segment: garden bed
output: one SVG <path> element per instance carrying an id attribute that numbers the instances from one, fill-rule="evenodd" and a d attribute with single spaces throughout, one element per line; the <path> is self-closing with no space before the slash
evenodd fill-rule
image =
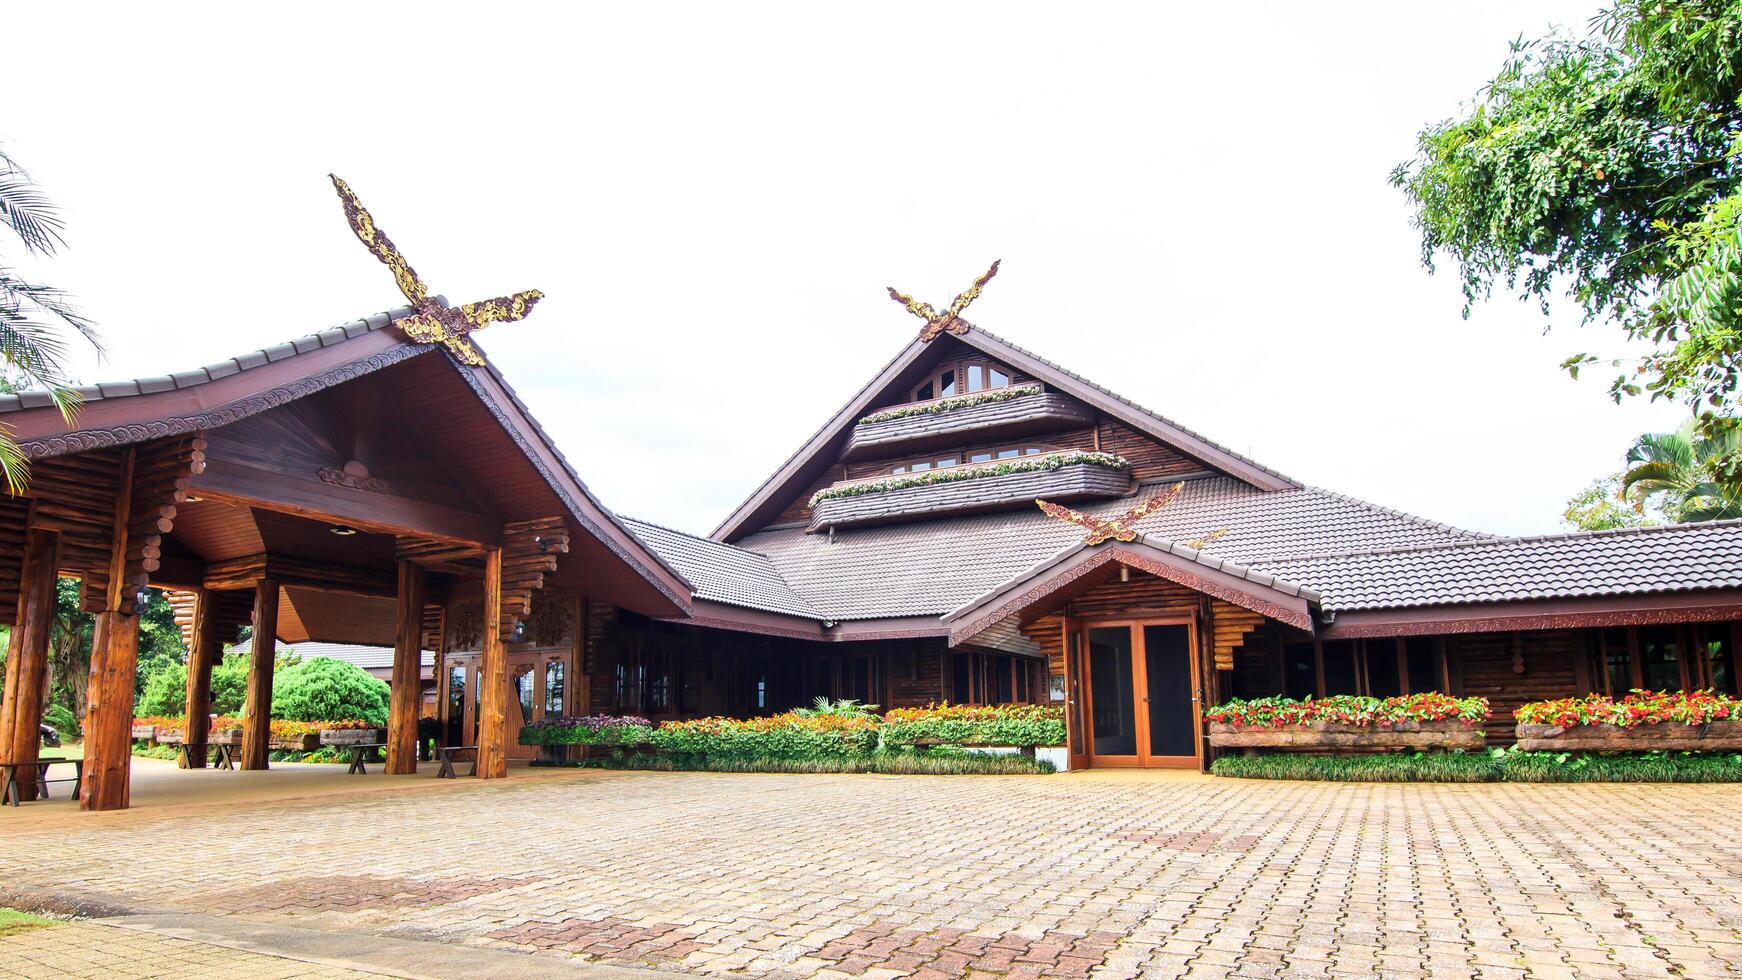
<path id="1" fill-rule="evenodd" d="M 1350 696 L 1310 699 L 1267 698 L 1248 701 L 1236 700 L 1214 707 L 1204 714 L 1209 741 L 1214 748 L 1253 750 L 1264 748 L 1320 753 L 1420 751 L 1471 751 L 1483 749 L 1486 735 L 1480 723 L 1490 715 L 1484 698 L 1455 698 L 1430 692 L 1384 699 Z"/>
<path id="2" fill-rule="evenodd" d="M 1252 779 L 1357 782 L 1462 782 L 1575 783 L 1604 782 L 1657 783 L 1697 783 L 1742 782 L 1742 754 L 1661 752 L 1604 753 L 1523 751 L 1515 748 L 1474 753 L 1406 753 L 1347 755 L 1276 753 L 1220 757 L 1211 764 L 1211 772 L 1217 776 Z"/>
<path id="3" fill-rule="evenodd" d="M 1742 751 L 1742 701 L 1707 691 L 1685 692 L 1659 692 L 1636 690 L 1617 700 L 1602 695 L 1528 703 L 1515 711 L 1518 747 L 1528 751 Z"/>

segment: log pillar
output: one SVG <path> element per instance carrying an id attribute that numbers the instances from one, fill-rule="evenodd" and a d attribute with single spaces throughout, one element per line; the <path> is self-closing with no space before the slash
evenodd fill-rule
<path id="1" fill-rule="evenodd" d="M 386 739 L 387 751 L 386 772 L 393 774 L 415 774 L 417 767 L 417 731 L 421 702 L 421 648 L 424 595 L 424 572 L 420 565 L 402 559 L 398 564 L 396 634 L 390 684 L 390 704 Z"/>
<path id="2" fill-rule="evenodd" d="M 40 737 L 39 729 L 45 704 L 50 631 L 55 613 L 60 535 L 56 532 L 32 529 L 28 534 L 23 560 L 16 619 L 7 656 L 4 698 L 0 705 L 0 761 L 33 762 L 39 757 Z M 22 800 L 35 800 L 35 781 L 21 781 L 19 787 Z"/>
<path id="3" fill-rule="evenodd" d="M 79 807 L 85 810 L 123 809 L 130 805 L 131 734 L 140 621 L 135 613 L 107 610 L 96 614 L 85 730 L 84 780 Z"/>
<path id="4" fill-rule="evenodd" d="M 489 548 L 486 553 L 483 612 L 484 634 L 478 674 L 479 696 L 479 712 L 476 772 L 483 779 L 506 777 L 508 741 L 507 711 L 509 696 L 505 641 L 502 633 L 503 605 L 503 554 L 501 548 Z"/>
<path id="5" fill-rule="evenodd" d="M 221 641 L 218 630 L 217 592 L 201 588 L 195 594 L 195 607 L 192 640 L 187 664 L 186 715 L 184 723 L 184 736 L 190 768 L 205 768 L 207 763 L 207 746 L 209 738 L 212 670 L 220 655 Z"/>
<path id="6" fill-rule="evenodd" d="M 277 580 L 263 577 L 256 584 L 249 672 L 247 684 L 241 768 L 245 770 L 265 770 L 269 768 L 270 719 L 272 702 L 273 671 L 276 654 L 276 636 L 280 590 Z"/>

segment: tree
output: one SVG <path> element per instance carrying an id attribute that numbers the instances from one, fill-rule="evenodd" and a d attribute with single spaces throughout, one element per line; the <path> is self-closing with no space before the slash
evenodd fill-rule
<path id="1" fill-rule="evenodd" d="M 351 663 L 324 657 L 319 657 L 275 671 L 272 711 L 273 718 L 303 721 L 363 720 L 377 726 L 386 725 L 389 697 L 389 685 Z"/>
<path id="2" fill-rule="evenodd" d="M 1620 493 L 1640 512 L 1655 504 L 1671 519 L 1678 522 L 1707 521 L 1742 517 L 1742 487 L 1719 472 L 1724 462 L 1742 453 L 1742 432 L 1732 429 L 1711 437 L 1701 436 L 1691 420 L 1676 432 L 1643 434 L 1627 454 L 1628 467 L 1620 479 Z"/>
<path id="3" fill-rule="evenodd" d="M 75 309 L 64 292 L 29 280 L 0 257 L 0 375 L 0 384 L 7 390 L 29 387 L 46 389 L 70 425 L 80 404 L 64 366 L 69 347 L 66 335 L 68 328 L 100 353 L 103 347 L 92 323 Z M 64 225 L 52 203 L 43 195 L 26 172 L 6 153 L 0 150 L 0 223 L 13 232 L 27 255 L 50 257 L 65 244 L 62 234 Z M 0 427 L 0 471 L 12 493 L 21 493 L 28 481 L 28 461 L 7 428 Z"/>
<path id="4" fill-rule="evenodd" d="M 1742 376 L 1742 65 L 1742 5 L 1730 0 L 1616 0 L 1580 39 L 1560 33 L 1512 45 L 1510 55 L 1464 115 L 1422 129 L 1414 159 L 1398 166 L 1391 177 L 1413 203 L 1426 265 L 1448 253 L 1460 267 L 1467 306 L 1502 285 L 1547 308 L 1560 291 L 1591 321 L 1611 320 L 1652 351 L 1627 365 L 1610 388 L 1614 398 L 1644 394 L 1680 399 L 1695 407 L 1708 430 L 1736 425 L 1735 399 Z M 1570 372 L 1607 359 L 1581 352 L 1562 363 Z"/>
<path id="5" fill-rule="evenodd" d="M 1647 526 L 1658 523 L 1653 517 L 1630 505 L 1622 498 L 1620 490 L 1622 472 L 1618 471 L 1596 480 L 1569 500 L 1562 516 L 1562 523 L 1572 529 L 1590 531 Z"/>

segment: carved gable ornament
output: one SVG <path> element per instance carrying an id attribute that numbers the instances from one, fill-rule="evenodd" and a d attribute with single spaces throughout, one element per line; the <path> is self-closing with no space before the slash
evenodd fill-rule
<path id="1" fill-rule="evenodd" d="M 430 295 L 427 287 L 343 180 L 334 175 L 329 175 L 342 202 L 349 224 L 359 240 L 384 264 L 390 268 L 399 287 L 416 312 L 393 321 L 393 325 L 414 341 L 440 344 L 462 363 L 476 367 L 486 362 L 468 338 L 469 333 L 498 321 L 516 321 L 525 318 L 543 295 L 539 290 L 528 290 L 478 303 L 450 307 Z"/>
<path id="2" fill-rule="evenodd" d="M 1173 501 L 1183 488 L 1184 482 L 1178 482 L 1155 493 L 1134 507 L 1116 516 L 1108 518 L 1095 517 L 1049 501 L 1036 500 L 1037 506 L 1050 516 L 1086 529 L 1084 544 L 1094 546 L 1110 540 L 1133 542 L 1140 536 L 1135 526 L 1138 521 L 1161 510 Z M 1224 527 L 1189 542 L 1187 546 L 1201 551 L 1227 532 Z"/>
<path id="3" fill-rule="evenodd" d="M 919 335 L 920 341 L 929 343 L 945 332 L 959 335 L 968 333 L 973 325 L 960 317 L 961 312 L 977 298 L 984 287 L 998 272 L 1001 259 L 993 263 L 987 272 L 974 281 L 970 288 L 957 296 L 946 311 L 940 315 L 930 304 L 915 300 L 912 296 L 900 293 L 893 287 L 887 287 L 890 297 L 905 307 L 908 311 L 926 322 Z"/>

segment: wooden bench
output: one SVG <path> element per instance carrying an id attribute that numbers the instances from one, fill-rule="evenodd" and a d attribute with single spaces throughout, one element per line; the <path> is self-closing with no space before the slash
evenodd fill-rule
<path id="1" fill-rule="evenodd" d="M 350 766 L 347 774 L 368 774 L 365 765 L 365 755 L 372 750 L 386 748 L 386 743 L 355 743 L 344 746 L 350 754 Z"/>
<path id="2" fill-rule="evenodd" d="M 49 756 L 40 758 L 33 762 L 0 762 L 0 805 L 20 806 L 22 793 L 17 781 L 17 770 L 24 768 L 34 768 L 36 788 L 41 799 L 49 799 L 48 784 L 52 782 L 73 782 L 71 799 L 79 800 L 83 760 Z M 70 762 L 75 768 L 75 776 L 71 779 L 49 780 L 46 775 L 48 766 Z"/>
<path id="3" fill-rule="evenodd" d="M 196 748 L 212 750 L 208 756 L 212 768 L 217 769 L 235 770 L 234 759 L 236 746 L 227 742 L 209 743 L 205 746 L 191 746 L 187 742 L 178 743 L 178 768 L 191 769 L 191 752 Z"/>
<path id="4" fill-rule="evenodd" d="M 477 767 L 476 752 L 477 746 L 451 746 L 438 748 L 438 754 L 442 762 L 436 778 L 457 778 L 453 766 L 454 756 L 461 752 L 473 752 L 472 765 L 468 775 L 475 776 Z"/>

